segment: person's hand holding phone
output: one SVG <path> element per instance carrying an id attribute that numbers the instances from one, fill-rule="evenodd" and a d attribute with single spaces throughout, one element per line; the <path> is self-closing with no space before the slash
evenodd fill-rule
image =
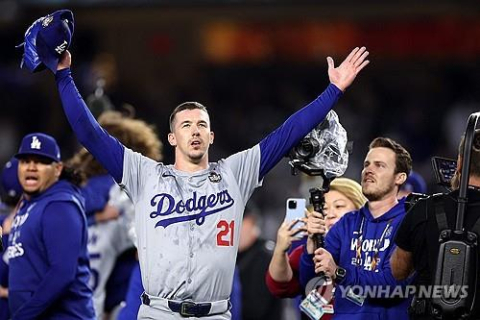
<path id="1" fill-rule="evenodd" d="M 321 213 L 313 211 L 309 213 L 307 220 L 307 229 L 308 237 L 306 247 L 308 253 L 313 254 L 316 248 L 314 236 L 318 234 L 324 235 L 326 232 L 326 228 L 325 219 Z"/>
<path id="2" fill-rule="evenodd" d="M 299 239 L 298 235 L 302 233 L 306 232 L 306 226 L 305 221 L 299 220 L 293 220 L 288 222 L 286 221 L 283 222 L 278 230 L 277 235 L 276 249 L 274 250 L 279 250 L 279 252 L 286 252 L 291 248 L 292 242 Z M 307 218 L 302 218 L 305 219 Z"/>

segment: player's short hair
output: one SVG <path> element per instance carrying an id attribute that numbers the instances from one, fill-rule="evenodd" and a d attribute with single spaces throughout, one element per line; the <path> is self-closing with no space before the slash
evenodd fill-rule
<path id="1" fill-rule="evenodd" d="M 474 134 L 471 153 L 470 170 L 470 175 L 472 175 L 480 177 L 480 129 L 476 129 Z M 465 135 L 463 135 L 460 142 L 458 151 L 461 158 L 463 158 L 464 151 L 465 145 Z"/>
<path id="2" fill-rule="evenodd" d="M 392 139 L 384 137 L 377 137 L 371 142 L 369 146 L 369 150 L 380 147 L 391 149 L 395 153 L 396 157 L 395 170 L 395 174 L 400 173 L 404 173 L 408 176 L 412 169 L 412 159 L 408 151 L 402 146 L 398 143 Z"/>
<path id="3" fill-rule="evenodd" d="M 185 102 L 181 104 L 175 107 L 175 108 L 172 112 L 169 118 L 169 121 L 170 131 L 173 132 L 173 124 L 176 114 L 184 110 L 190 110 L 199 109 L 206 112 L 208 115 L 208 111 L 207 108 L 203 105 L 197 102 Z"/>
<path id="4" fill-rule="evenodd" d="M 155 127 L 146 123 L 145 121 L 128 117 L 117 111 L 104 111 L 100 116 L 98 120 L 99 124 L 110 134 L 119 140 L 123 144 L 130 149 L 156 161 L 162 161 L 162 155 L 163 145 L 156 133 Z M 85 174 L 86 178 L 106 173 L 106 171 L 100 163 L 83 147 L 68 163 L 79 169 Z"/>

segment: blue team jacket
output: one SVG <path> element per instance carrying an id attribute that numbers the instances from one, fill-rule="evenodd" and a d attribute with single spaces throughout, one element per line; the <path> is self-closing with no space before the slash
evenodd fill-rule
<path id="1" fill-rule="evenodd" d="M 78 189 L 66 181 L 61 180 L 50 187 L 44 192 L 28 201 L 24 200 L 14 220 L 9 238 L 8 254 L 9 262 L 9 303 L 13 320 L 30 319 L 95 319 L 92 298 L 92 293 L 88 285 L 88 280 L 90 275 L 87 248 L 87 225 L 84 210 L 83 200 Z"/>
<path id="2" fill-rule="evenodd" d="M 342 282 L 336 284 L 334 307 L 334 319 L 362 319 L 375 320 L 386 319 L 405 320 L 409 319 L 407 311 L 411 298 L 401 298 L 408 281 L 397 282 L 392 275 L 389 260 L 394 248 L 394 236 L 405 214 L 404 205 L 404 200 L 400 200 L 398 204 L 383 215 L 375 219 L 370 212 L 367 205 L 358 210 L 347 214 L 334 225 L 325 238 L 325 249 L 329 251 L 337 264 L 347 270 L 346 276 Z M 393 298 L 366 298 L 362 306 L 356 304 L 346 297 L 348 287 L 355 288 L 370 286 L 381 293 L 381 297 L 385 297 L 390 294 Z M 313 263 L 313 255 L 304 252 L 301 258 L 300 267 L 300 281 L 304 287 L 315 275 Z M 361 236 L 361 249 L 359 251 L 359 240 Z M 372 265 L 374 257 L 377 262 Z M 377 290 L 381 287 L 383 291 Z"/>

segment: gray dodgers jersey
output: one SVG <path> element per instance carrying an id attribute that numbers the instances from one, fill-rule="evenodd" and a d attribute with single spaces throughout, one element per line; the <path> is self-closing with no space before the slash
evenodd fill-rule
<path id="1" fill-rule="evenodd" d="M 238 153 L 216 163 L 210 163 L 209 168 L 193 173 L 181 172 L 168 165 L 156 162 L 125 147 L 122 185 L 135 205 L 135 226 L 138 239 L 138 249 L 143 285 L 146 293 L 164 298 L 179 300 L 191 299 L 196 302 L 210 302 L 228 299 L 230 296 L 242 218 L 245 206 L 254 189 L 259 186 L 260 146 L 256 145 L 252 148 Z"/>

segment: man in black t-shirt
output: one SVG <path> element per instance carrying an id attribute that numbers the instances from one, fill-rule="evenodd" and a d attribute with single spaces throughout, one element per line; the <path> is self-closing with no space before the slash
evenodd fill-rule
<path id="1" fill-rule="evenodd" d="M 413 271 L 416 271 L 416 279 L 414 283 L 417 287 L 432 285 L 440 245 L 439 240 L 440 231 L 437 222 L 433 202 L 426 199 L 420 199 L 406 215 L 396 235 L 395 242 L 397 246 L 390 260 L 393 275 L 398 280 L 404 279 L 412 275 Z M 476 130 L 473 141 L 470 170 L 467 195 L 468 201 L 466 208 L 464 224 L 466 230 L 471 230 L 480 215 L 480 130 Z M 458 192 L 465 140 L 463 137 L 459 149 L 457 170 L 452 181 L 452 192 L 437 197 L 441 202 L 446 215 L 448 228 L 455 229 Z M 413 310 L 412 319 L 433 319 L 428 302 L 416 309 L 425 309 L 425 311 Z M 480 319 L 480 313 L 474 313 L 479 315 L 471 319 Z M 480 281 L 477 281 L 477 288 L 479 288 Z"/>

